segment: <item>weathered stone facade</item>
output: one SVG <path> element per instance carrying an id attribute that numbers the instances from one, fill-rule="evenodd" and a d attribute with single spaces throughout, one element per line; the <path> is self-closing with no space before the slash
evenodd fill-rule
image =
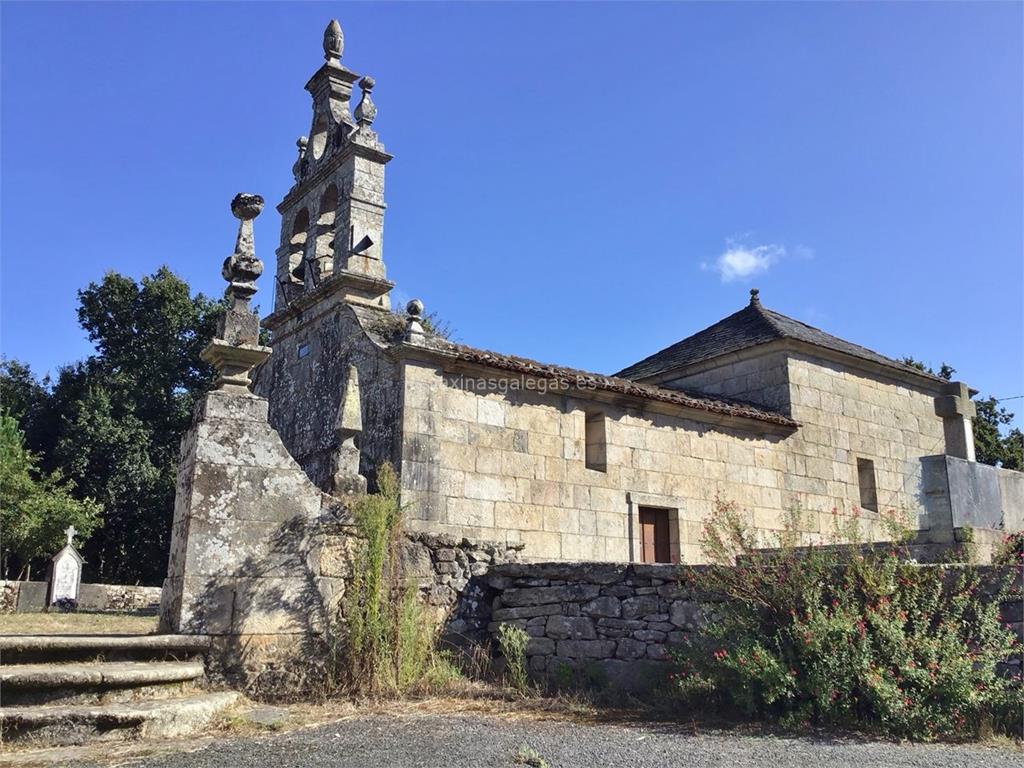
<path id="1" fill-rule="evenodd" d="M 234 253 L 223 263 L 229 306 L 203 356 L 217 369 L 216 388 L 200 402 L 181 446 L 169 567 L 159 610 L 162 631 L 210 635 L 210 672 L 261 696 L 322 679 L 345 622 L 345 595 L 361 546 L 351 519 L 352 498 L 374 486 L 377 468 L 389 461 L 399 472 L 408 534 L 401 546 L 402 572 L 421 592 L 451 645 L 483 642 L 504 621 L 527 628 L 531 670 L 547 675 L 600 662 L 604 675 L 634 684 L 663 666 L 668 647 L 701 628 L 698 602 L 669 563 L 701 561 L 701 531 L 721 500 L 737 503 L 767 546 L 795 506 L 804 509 L 803 542 L 820 543 L 832 532 L 833 515 L 857 512 L 877 539 L 886 510 L 916 514 L 928 542 L 952 543 L 975 518 L 993 530 L 1023 525 L 1021 474 L 976 466 L 970 437 L 971 393 L 962 383 L 946 382 L 762 307 L 756 289 L 742 310 L 611 377 L 458 345 L 431 331 L 419 300 L 393 314 L 383 258 L 384 166 L 390 159 L 374 130 L 373 81 L 339 65 L 344 36 L 334 21 L 324 35 L 325 62 L 306 85 L 313 99 L 312 131 L 300 140 L 294 185 L 279 206 L 283 229 L 275 273 L 275 311 L 263 320 L 273 348 L 261 345 L 257 317 L 248 305 L 264 266 L 255 253 L 252 222 L 264 204 L 257 195 L 238 195 L 231 204 L 240 225 Z M 961 513 L 965 486 L 986 503 Z M 352 113 L 348 105 L 357 79 L 362 98 Z M 10 588 L 0 591 L 0 606 L 13 602 Z"/>
<path id="2" fill-rule="evenodd" d="M 495 377 L 494 372 L 461 373 L 442 364 L 408 360 L 403 363 L 404 401 L 402 478 L 416 527 L 444 530 L 456 535 L 521 542 L 529 559 L 604 560 L 626 561 L 638 558 L 636 508 L 641 504 L 675 510 L 680 555 L 697 559 L 700 524 L 709 513 L 717 490 L 757 509 L 780 509 L 777 473 L 770 472 L 771 462 L 781 458 L 775 447 L 782 436 L 766 428 L 747 434 L 736 424 L 716 424 L 646 402 L 606 402 L 589 393 L 544 393 L 522 390 L 505 394 L 467 391 L 460 383 L 473 376 Z M 584 459 L 586 411 L 599 408 L 607 421 L 607 465 L 604 472 L 586 468 Z"/>
<path id="3" fill-rule="evenodd" d="M 879 514 L 892 508 L 925 526 L 931 518 L 922 486 L 922 458 L 948 453 L 973 460 L 972 446 L 963 443 L 965 418 L 972 412 L 967 390 L 764 308 L 756 289 L 745 309 L 609 378 L 450 344 L 425 330 L 417 317 L 388 312 L 388 283 L 383 262 L 384 167 L 390 158 L 371 125 L 376 116 L 372 78 L 359 80 L 363 98 L 353 117 L 348 106 L 357 75 L 334 62 L 336 47 L 325 44 L 326 63 L 306 85 L 313 97 L 312 139 L 301 138 L 294 185 L 280 205 L 282 232 L 277 265 L 275 310 L 263 323 L 272 332 L 275 355 L 257 374 L 256 392 L 270 402 L 270 422 L 309 477 L 324 491 L 340 490 L 332 474 L 348 449 L 336 428 L 350 369 L 357 371 L 363 432 L 347 443 L 359 447 L 359 472 L 372 483 L 376 466 L 388 460 L 398 468 L 415 529 L 524 545 L 528 559 L 637 561 L 641 559 L 640 507 L 668 512 L 671 560 L 700 561 L 700 530 L 718 497 L 739 503 L 768 542 L 790 508 L 808 509 L 805 539 L 810 543 L 830 535 L 833 507 L 846 514 L 861 506 L 872 535 L 880 535 Z"/>

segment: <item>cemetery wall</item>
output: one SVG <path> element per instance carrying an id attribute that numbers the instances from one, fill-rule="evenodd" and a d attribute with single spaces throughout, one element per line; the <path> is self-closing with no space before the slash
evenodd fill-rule
<path id="1" fill-rule="evenodd" d="M 76 609 L 87 612 L 156 613 L 159 605 L 161 591 L 160 587 L 81 583 Z M 48 581 L 0 581 L 0 613 L 24 613 L 45 611 L 47 607 Z"/>

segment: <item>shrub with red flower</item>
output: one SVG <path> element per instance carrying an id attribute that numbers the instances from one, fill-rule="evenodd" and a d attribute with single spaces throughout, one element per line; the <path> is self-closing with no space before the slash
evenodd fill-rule
<path id="1" fill-rule="evenodd" d="M 924 739 L 963 739 L 994 730 L 1017 736 L 1023 701 L 1021 680 L 999 675 L 997 664 L 1022 652 L 1016 636 L 1002 625 L 991 590 L 980 589 L 982 572 L 966 562 L 924 567 L 910 561 L 894 523 L 892 547 L 861 546 L 859 519 L 836 517 L 837 528 L 831 547 L 797 547 L 800 510 L 790 513 L 792 529 L 780 535 L 779 549 L 764 551 L 735 505 L 717 499 L 715 512 L 706 529 L 703 544 L 712 565 L 683 568 L 683 585 L 706 597 L 705 614 L 716 618 L 689 645 L 673 652 L 688 673 L 674 681 L 683 702 L 704 709 L 711 704 L 724 713 L 771 719 L 798 726 L 805 722 L 867 729 L 896 737 Z"/>

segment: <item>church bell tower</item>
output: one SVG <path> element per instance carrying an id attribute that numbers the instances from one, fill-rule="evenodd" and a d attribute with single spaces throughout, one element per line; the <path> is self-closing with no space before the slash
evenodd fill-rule
<path id="1" fill-rule="evenodd" d="M 282 217 L 281 240 L 277 251 L 275 311 L 263 323 L 272 330 L 289 316 L 327 296 L 337 294 L 346 302 L 389 309 L 389 283 L 382 258 L 384 210 L 384 166 L 391 158 L 372 127 L 377 111 L 372 99 L 373 77 L 360 76 L 340 63 L 345 41 L 339 22 L 333 19 L 324 31 L 323 48 L 325 62 L 304 86 L 312 98 L 312 121 L 309 136 L 298 138 L 298 158 L 293 166 L 294 184 L 277 208 Z M 350 110 L 354 84 L 358 84 L 360 98 L 354 110 Z"/>

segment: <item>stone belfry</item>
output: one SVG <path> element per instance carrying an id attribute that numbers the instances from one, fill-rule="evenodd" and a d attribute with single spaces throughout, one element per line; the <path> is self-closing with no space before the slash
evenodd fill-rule
<path id="1" fill-rule="evenodd" d="M 277 253 L 275 312 L 264 321 L 271 330 L 288 315 L 314 303 L 327 295 L 338 295 L 343 301 L 388 309 L 391 284 L 387 279 L 382 257 L 384 204 L 384 165 L 391 159 L 372 127 L 377 112 L 371 95 L 375 82 L 370 76 L 360 76 L 339 63 L 345 43 L 339 22 L 333 19 L 325 30 L 323 44 L 325 63 L 315 72 L 304 88 L 312 95 L 313 111 L 310 134 L 298 139 L 298 158 L 293 168 L 295 183 L 277 208 L 282 217 L 281 241 Z M 357 81 L 361 96 L 356 107 L 350 111 L 354 85 Z"/>

